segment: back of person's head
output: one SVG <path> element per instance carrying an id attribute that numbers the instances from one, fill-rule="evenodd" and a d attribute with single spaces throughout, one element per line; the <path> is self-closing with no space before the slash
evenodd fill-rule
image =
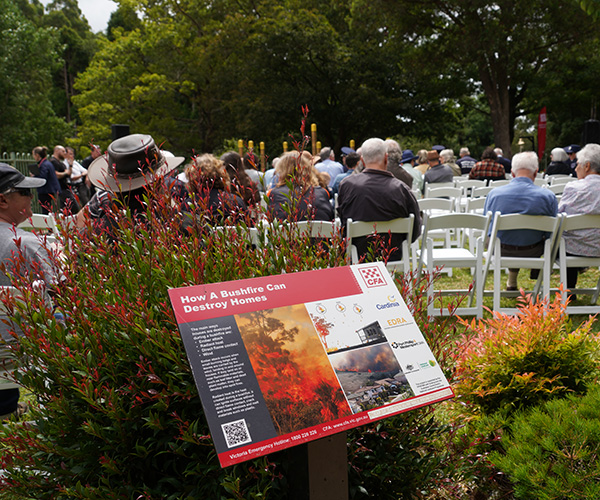
<path id="1" fill-rule="evenodd" d="M 189 193 L 197 193 L 202 195 L 206 195 L 207 191 L 213 188 L 218 189 L 225 189 L 229 187 L 230 179 L 228 174 L 222 161 L 211 154 L 204 154 L 195 158 L 191 164 L 189 164 L 185 171 L 189 181 L 187 185 Z"/>
<path id="2" fill-rule="evenodd" d="M 360 160 L 360 156 L 358 153 L 354 152 L 355 153 L 351 153 L 346 156 L 346 165 L 348 169 L 352 169 L 356 167 L 356 166 Z"/>
<path id="3" fill-rule="evenodd" d="M 245 169 L 257 169 L 258 159 L 258 157 L 251 151 L 244 155 L 243 162 L 243 164 Z"/>
<path id="4" fill-rule="evenodd" d="M 319 155 L 321 159 L 321 161 L 324 161 L 330 158 L 330 157 L 332 150 L 330 147 L 323 147 L 320 152 Z"/>
<path id="5" fill-rule="evenodd" d="M 497 153 L 490 147 L 486 147 L 488 148 L 485 148 L 481 156 L 482 160 L 489 159 L 493 160 L 497 160 Z"/>
<path id="6" fill-rule="evenodd" d="M 513 157 L 512 162 L 512 169 L 513 175 L 520 170 L 526 170 L 531 174 L 535 174 L 538 169 L 538 157 L 536 153 L 532 151 L 525 151 L 527 152 L 518 153 Z"/>
<path id="7" fill-rule="evenodd" d="M 396 141 L 397 140 L 387 138 L 389 139 L 384 140 L 387 148 L 387 153 L 391 153 L 395 151 L 399 152 L 399 153 L 401 157 L 402 151 L 400 144 Z"/>
<path id="8" fill-rule="evenodd" d="M 418 158 L 418 163 L 421 164 L 426 164 L 427 162 L 427 157 L 428 151 L 424 149 L 420 149 L 417 154 Z"/>
<path id="9" fill-rule="evenodd" d="M 371 164 L 383 164 L 387 151 L 387 147 L 385 143 L 382 139 L 378 138 L 370 138 L 363 143 L 361 147 L 361 154 L 364 162 L 367 166 Z"/>
<path id="10" fill-rule="evenodd" d="M 597 173 L 600 173 L 600 145 L 593 143 L 589 143 L 582 148 L 577 154 L 577 160 L 578 164 L 582 165 L 589 163 L 592 170 Z"/>
<path id="11" fill-rule="evenodd" d="M 503 156 L 503 150 L 500 148 L 498 147 L 494 149 L 494 153 L 495 152 L 497 156 Z"/>
<path id="12" fill-rule="evenodd" d="M 440 155 L 441 161 L 445 163 L 449 163 L 454 162 L 455 159 L 453 150 L 451 149 L 445 149 L 441 151 Z"/>
<path id="13" fill-rule="evenodd" d="M 312 161 L 312 155 L 306 151 L 301 152 L 295 151 L 290 151 L 281 156 L 276 168 L 276 172 L 279 177 L 278 186 L 282 186 L 290 182 L 297 186 L 300 186 L 305 188 L 319 185 L 319 181 L 316 174 L 316 169 L 313 168 Z"/>
<path id="14" fill-rule="evenodd" d="M 46 158 L 47 156 L 48 148 L 45 146 L 38 146 L 33 149 L 33 153 L 39 156 L 41 157 L 39 158 Z"/>
<path id="15" fill-rule="evenodd" d="M 553 161 L 562 162 L 567 161 L 568 157 L 566 152 L 565 152 L 563 148 L 559 147 L 552 149 L 551 153 L 552 159 Z"/>
<path id="16" fill-rule="evenodd" d="M 470 155 L 470 151 L 468 147 L 462 147 L 459 152 L 460 156 L 463 156 Z"/>

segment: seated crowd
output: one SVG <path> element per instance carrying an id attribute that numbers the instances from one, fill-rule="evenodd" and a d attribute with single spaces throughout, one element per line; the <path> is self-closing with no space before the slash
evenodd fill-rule
<path id="1" fill-rule="evenodd" d="M 414 216 L 413 241 L 418 239 L 422 230 L 422 218 L 417 200 L 427 184 L 451 182 L 455 178 L 495 180 L 513 176 L 509 184 L 493 189 L 486 198 L 484 211 L 555 216 L 559 214 L 600 214 L 600 145 L 590 143 L 580 150 L 574 145 L 552 150 L 552 160 L 547 173 L 573 175 L 578 178 L 566 185 L 559 204 L 552 191 L 535 185 L 539 159 L 535 153 L 518 153 L 511 161 L 503 157 L 501 150 L 485 149 L 480 162 L 474 159 L 467 148 L 462 148 L 457 161 L 451 149 L 438 145 L 414 155 L 411 150 L 402 150 L 396 140 L 367 139 L 358 150 L 342 147 L 342 163 L 337 163 L 332 148 L 324 148 L 319 155 L 295 151 L 285 153 L 273 161 L 273 168 L 264 173 L 258 171 L 252 154 L 243 159 L 237 152 L 229 152 L 218 158 L 208 153 L 195 157 L 178 173 L 185 160 L 160 150 L 150 135 L 133 134 L 113 141 L 103 155 L 95 145 L 90 157 L 75 166 L 71 153 L 59 169 L 48 159 L 45 148 L 34 148 L 36 163 L 29 178 L 6 164 L 0 164 L 0 227 L 5 233 L 0 250 L 2 261 L 7 265 L 20 250 L 32 268 L 51 290 L 57 279 L 45 264 L 45 248 L 35 235 L 16 227 L 31 216 L 32 188 L 38 189 L 39 200 L 46 213 L 62 207 L 77 213 L 76 224 L 79 228 L 90 227 L 94 233 L 111 234 L 114 211 L 129 210 L 134 220 L 143 224 L 148 210 L 146 193 L 151 185 L 169 194 L 174 210 L 185 215 L 182 230 L 187 224 L 224 225 L 240 220 L 257 222 L 263 213 L 268 221 L 339 220 L 343 232 L 347 221 L 383 221 Z M 500 235 L 503 255 L 538 256 L 545 235 L 538 231 L 520 232 Z M 597 230 L 565 234 L 568 254 L 600 257 L 600 235 Z M 0 416 L 16 411 L 18 391 L 0 391 Z M 60 195 L 61 180 L 72 176 L 74 170 L 88 189 L 66 183 L 72 195 Z M 397 261 L 402 243 L 401 235 L 391 235 L 388 243 L 392 251 L 386 256 Z M 518 269 L 510 269 L 508 289 L 516 289 Z M 567 286 L 574 289 L 580 269 L 571 269 Z M 368 240 L 355 242 L 360 255 L 367 254 Z M 80 190 L 90 199 L 79 210 Z M 58 162 L 63 155 L 60 147 L 52 157 Z M 8 275 L 0 273 L 4 285 L 11 283 Z M 575 156 L 574 165 L 567 155 Z"/>

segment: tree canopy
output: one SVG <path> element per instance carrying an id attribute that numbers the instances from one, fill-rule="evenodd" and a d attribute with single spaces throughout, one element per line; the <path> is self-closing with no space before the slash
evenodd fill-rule
<path id="1" fill-rule="evenodd" d="M 38 102 L 45 102 L 44 120 L 59 120 L 55 135 L 70 136 L 63 122 L 76 125 L 76 137 L 66 137 L 71 144 L 84 145 L 93 140 L 106 148 L 111 137 L 111 124 L 128 123 L 132 132 L 150 133 L 167 148 L 183 154 L 219 150 L 234 139 L 266 141 L 269 156 L 280 154 L 282 142 L 298 130 L 302 105 L 309 108 L 308 124 L 317 123 L 319 141 L 338 149 L 352 138 L 359 143 L 370 136 L 395 137 L 412 149 L 439 142 L 454 148 L 467 144 L 476 154 L 492 143 L 510 152 L 516 130 L 531 134 L 538 111 L 545 105 L 548 111 L 549 148 L 555 140 L 563 145 L 579 141 L 581 129 L 597 97 L 594 82 L 600 68 L 594 14 L 598 1 L 535 0 L 531 2 L 471 0 L 280 0 L 122 0 L 110 19 L 106 34 L 93 35 L 75 0 L 55 0 L 44 10 L 38 0 L 17 0 L 9 10 L 18 13 L 16 24 L 26 30 L 38 25 L 37 39 L 48 38 L 37 45 L 21 39 L 21 48 L 6 44 L 2 49 L 20 56 L 15 69 L 30 57 L 43 59 L 43 72 L 23 80 L 28 90 L 10 98 L 29 103 L 34 97 L 35 80 L 43 79 L 47 86 Z M 22 143 L 2 134 L 0 143 L 16 148 Z M 12 127 L 14 135 L 23 136 L 21 121 Z M 33 144 L 48 136 L 35 132 Z M 26 49 L 38 53 L 24 57 Z"/>

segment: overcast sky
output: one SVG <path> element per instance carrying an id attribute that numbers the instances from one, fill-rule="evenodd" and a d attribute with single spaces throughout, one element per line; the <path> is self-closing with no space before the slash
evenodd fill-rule
<path id="1" fill-rule="evenodd" d="M 112 12 L 116 10 L 118 6 L 116 3 L 110 0 L 78 0 L 79 8 L 83 13 L 91 27 L 92 31 L 96 33 L 105 30 L 109 19 Z M 51 0 L 40 0 L 45 5 L 49 4 Z"/>

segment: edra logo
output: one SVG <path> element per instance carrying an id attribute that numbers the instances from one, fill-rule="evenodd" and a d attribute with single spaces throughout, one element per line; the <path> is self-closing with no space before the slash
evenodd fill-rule
<path id="1" fill-rule="evenodd" d="M 381 273 L 378 267 L 365 267 L 358 270 L 367 287 L 377 287 L 386 285 L 387 283 L 385 279 Z"/>

